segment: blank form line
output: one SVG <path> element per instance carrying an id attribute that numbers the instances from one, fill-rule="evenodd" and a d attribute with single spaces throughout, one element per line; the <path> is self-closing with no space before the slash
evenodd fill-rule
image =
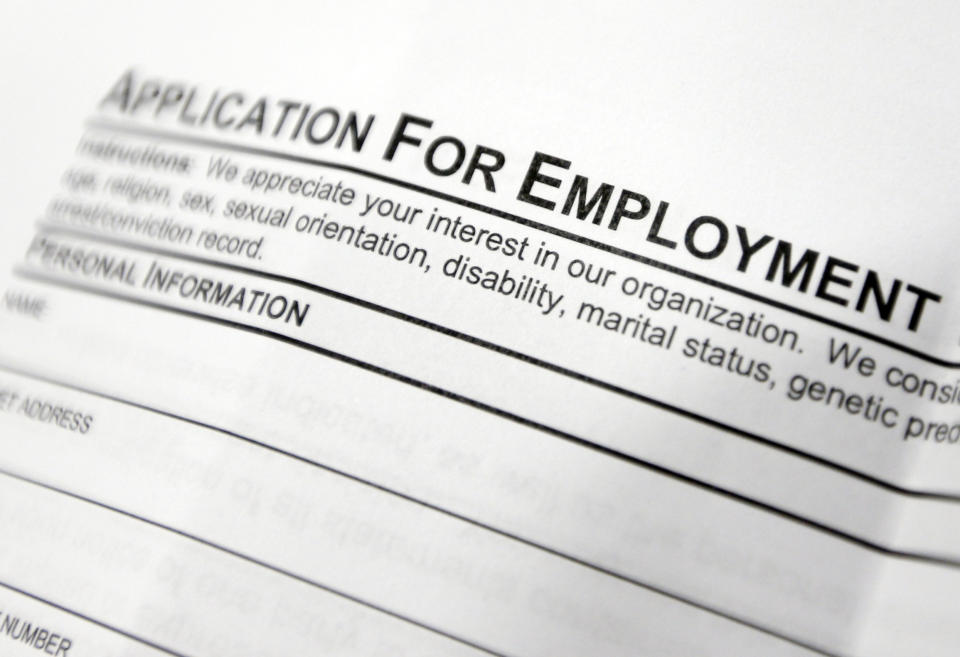
<path id="1" fill-rule="evenodd" d="M 114 625 L 92 617 L 58 603 L 0 580 L 0 587 L 4 588 L 66 613 L 87 622 L 173 657 L 190 657 L 184 653 L 169 648 L 122 629 Z M 14 475 L 10 475 L 18 479 L 23 479 Z M 0 471 L 4 474 L 8 473 Z"/>
<path id="2" fill-rule="evenodd" d="M 0 369 L 15 374 L 111 401 L 196 426 L 271 452 L 371 488 L 498 535 L 595 571 L 757 631 L 828 657 L 838 657 L 821 648 L 764 626 L 633 577 L 607 568 L 598 564 L 472 518 L 414 496 L 310 458 L 252 438 L 224 428 L 144 404 L 19 369 L 0 363 Z"/>
<path id="3" fill-rule="evenodd" d="M 29 477 L 0 468 L 0 474 L 8 477 L 97 507 L 181 537 L 286 577 L 345 599 L 477 650 L 496 657 L 511 657 L 506 654 L 403 614 L 292 571 L 249 555 L 216 542 L 132 512 Z"/>

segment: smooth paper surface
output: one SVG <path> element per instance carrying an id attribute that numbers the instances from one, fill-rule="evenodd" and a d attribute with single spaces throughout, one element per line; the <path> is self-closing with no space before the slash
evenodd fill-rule
<path id="1" fill-rule="evenodd" d="M 796 3 L 521 5 L 168 3 L 149 5 L 10 3 L 2 15 L 6 101 L 0 108 L 0 178 L 5 206 L 0 242 L 0 654 L 74 657 L 112 655 L 731 655 L 953 656 L 960 645 L 955 592 L 960 584 L 960 313 L 957 303 L 957 11 L 947 3 L 827 6 Z"/>

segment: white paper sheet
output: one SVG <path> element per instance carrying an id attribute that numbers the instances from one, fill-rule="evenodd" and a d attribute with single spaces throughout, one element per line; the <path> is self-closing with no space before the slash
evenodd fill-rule
<path id="1" fill-rule="evenodd" d="M 954 656 L 960 646 L 956 596 L 960 580 L 960 317 L 957 276 L 958 12 L 947 3 L 522 4 L 169 3 L 132 6 L 107 3 L 11 3 L 3 7 L 2 189 L 6 206 L 0 241 L 0 655 L 116 655 L 731 655 Z"/>

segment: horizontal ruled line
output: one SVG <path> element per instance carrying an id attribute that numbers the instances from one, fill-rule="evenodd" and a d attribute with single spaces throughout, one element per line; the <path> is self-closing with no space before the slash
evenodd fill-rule
<path id="1" fill-rule="evenodd" d="M 503 653 L 413 618 L 335 588 L 213 541 L 121 508 L 79 494 L 5 469 L 0 468 L 0 474 L 19 481 L 80 501 L 184 538 L 297 581 L 332 594 L 472 648 L 496 657 L 511 657 Z"/>
<path id="2" fill-rule="evenodd" d="M 0 587 L 34 600 L 48 606 L 119 635 L 138 643 L 173 657 L 189 657 L 185 653 L 179 652 L 122 629 L 117 626 L 95 618 L 36 594 L 0 580 Z"/>
<path id="3" fill-rule="evenodd" d="M 255 439 L 225 428 L 141 403 L 16 368 L 0 363 L 1 370 L 117 403 L 188 424 L 220 434 L 226 437 L 295 461 L 376 490 L 470 525 L 573 563 L 738 624 L 828 657 L 837 657 L 823 649 L 708 605 L 587 560 L 464 515 L 417 497 L 310 458 Z"/>

